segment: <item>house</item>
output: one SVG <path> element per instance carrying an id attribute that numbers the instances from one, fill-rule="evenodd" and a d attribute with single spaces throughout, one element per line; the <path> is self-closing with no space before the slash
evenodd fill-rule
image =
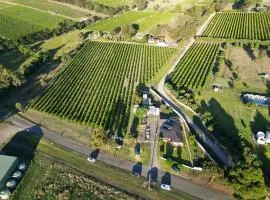
<path id="1" fill-rule="evenodd" d="M 4 189 L 6 185 L 7 182 L 17 168 L 19 164 L 19 161 L 17 157 L 8 156 L 4 155 L 0 155 L 0 190 Z"/>
<path id="2" fill-rule="evenodd" d="M 183 138 L 179 136 L 181 135 L 179 134 L 177 134 L 176 131 L 172 130 L 173 131 L 162 131 L 160 136 L 163 140 L 164 142 L 168 142 L 174 146 L 183 146 Z"/>
<path id="3" fill-rule="evenodd" d="M 183 146 L 183 136 L 181 124 L 176 123 L 171 130 L 167 130 L 163 128 L 160 129 L 160 136 L 163 140 L 164 142 L 168 142 L 174 146 Z M 164 124 L 161 126 L 167 126 L 166 124 L 164 125 Z"/>
<path id="4" fill-rule="evenodd" d="M 164 41 L 159 41 L 157 44 L 158 46 L 163 47 L 167 47 L 169 45 Z"/>

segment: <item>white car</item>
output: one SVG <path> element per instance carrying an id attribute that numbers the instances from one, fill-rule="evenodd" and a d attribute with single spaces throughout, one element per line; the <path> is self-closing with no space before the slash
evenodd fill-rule
<path id="1" fill-rule="evenodd" d="M 86 159 L 90 162 L 94 163 L 96 160 L 96 159 L 92 157 L 89 157 Z"/>
<path id="2" fill-rule="evenodd" d="M 161 184 L 161 188 L 165 190 L 170 191 L 171 190 L 171 186 L 167 184 Z"/>
<path id="3" fill-rule="evenodd" d="M 5 200 L 10 198 L 11 194 L 9 190 L 7 189 L 0 191 L 0 199 L 1 199 Z"/>

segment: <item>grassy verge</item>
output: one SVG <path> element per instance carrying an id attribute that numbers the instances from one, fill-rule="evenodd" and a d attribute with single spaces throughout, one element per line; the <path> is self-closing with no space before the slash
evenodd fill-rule
<path id="1" fill-rule="evenodd" d="M 54 163 L 59 162 L 66 166 L 72 167 L 72 168 L 82 172 L 102 182 L 105 182 L 128 193 L 133 194 L 142 198 L 153 199 L 194 199 L 193 197 L 185 193 L 173 190 L 169 193 L 157 188 L 150 190 L 145 189 L 145 178 L 135 178 L 131 176 L 129 171 L 123 170 L 116 167 L 110 166 L 102 162 L 97 161 L 95 164 L 90 164 L 84 157 L 77 153 L 66 149 L 64 149 L 59 146 L 44 139 L 41 139 L 36 147 L 36 151 L 35 156 L 24 178 L 19 186 L 17 191 L 14 196 L 20 198 L 22 194 L 32 194 L 35 192 L 34 189 L 41 181 L 40 177 L 44 176 L 44 172 L 46 171 L 46 165 L 40 163 L 38 159 L 40 154 L 54 159 Z M 27 135 L 20 139 L 21 143 L 33 143 L 38 141 L 32 139 L 32 137 Z M 18 147 L 10 146 L 14 152 L 16 147 L 17 156 L 20 151 L 22 150 Z M 23 153 L 20 155 L 25 156 Z"/>

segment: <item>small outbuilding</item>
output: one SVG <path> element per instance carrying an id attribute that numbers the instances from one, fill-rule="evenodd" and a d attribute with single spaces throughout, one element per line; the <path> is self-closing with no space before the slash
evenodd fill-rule
<path id="1" fill-rule="evenodd" d="M 268 144 L 270 144 L 270 131 L 266 131 L 265 138 L 265 142 Z"/>

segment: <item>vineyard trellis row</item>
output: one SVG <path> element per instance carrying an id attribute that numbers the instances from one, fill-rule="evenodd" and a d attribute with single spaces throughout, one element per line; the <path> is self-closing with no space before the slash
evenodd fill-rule
<path id="1" fill-rule="evenodd" d="M 155 47 L 137 44 L 128 44 L 108 42 L 95 42 L 89 41 L 83 48 L 59 73 L 53 80 L 41 96 L 35 99 L 31 106 L 34 109 L 89 126 L 102 126 L 107 130 L 111 130 L 118 133 L 125 132 L 127 127 L 129 114 L 135 88 L 137 83 L 146 83 L 154 77 L 155 75 L 168 60 L 176 50 L 173 48 L 159 47 Z"/>
<path id="2" fill-rule="evenodd" d="M 218 38 L 239 39 L 263 40 L 270 40 L 270 12 L 255 13 L 233 12 L 234 13 L 229 12 L 225 13 L 217 13 L 211 21 L 206 29 L 203 34 L 203 36 L 208 37 Z"/>
<path id="3" fill-rule="evenodd" d="M 203 87 L 208 81 L 210 75 L 211 69 L 213 69 L 220 47 L 220 45 L 215 43 L 211 43 L 195 42 L 184 56 L 177 65 L 170 78 L 169 83 L 174 87 L 180 89 L 197 89 Z"/>

